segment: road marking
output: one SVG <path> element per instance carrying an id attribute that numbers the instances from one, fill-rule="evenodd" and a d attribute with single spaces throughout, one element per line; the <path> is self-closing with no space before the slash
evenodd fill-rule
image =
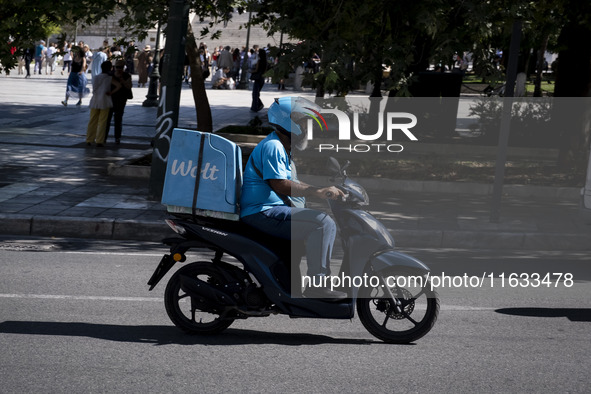
<path id="1" fill-rule="evenodd" d="M 160 253 L 139 253 L 117 252 L 101 252 L 79 251 L 56 251 L 54 250 L 50 252 L 56 252 L 66 254 L 73 254 L 96 255 L 103 255 L 126 256 L 135 256 L 156 257 L 161 257 L 165 254 L 164 252 Z"/>
<path id="2" fill-rule="evenodd" d="M 10 298 L 33 299 L 45 299 L 68 300 L 81 300 L 85 301 L 89 300 L 94 301 L 123 301 L 144 302 L 148 301 L 151 302 L 162 302 L 162 298 L 146 297 L 125 297 L 103 296 L 86 296 L 64 295 L 35 294 L 0 294 L 0 298 Z"/>
<path id="3" fill-rule="evenodd" d="M 104 301 L 149 302 L 162 302 L 162 298 L 146 297 L 125 297 L 103 296 L 85 296 L 63 295 L 33 294 L 0 294 L 0 298 L 40 299 L 70 300 L 95 301 Z M 439 310 L 450 311 L 486 311 L 495 310 L 499 308 L 472 306 L 450 305 L 441 305 Z"/>

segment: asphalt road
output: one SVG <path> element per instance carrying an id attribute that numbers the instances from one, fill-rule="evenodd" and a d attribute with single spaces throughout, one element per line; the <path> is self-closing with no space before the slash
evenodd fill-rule
<path id="1" fill-rule="evenodd" d="M 481 250 L 412 250 L 408 252 L 435 266 L 454 267 L 454 275 L 476 274 L 478 261 L 490 272 L 532 271 L 537 267 L 545 272 L 574 271 L 575 275 L 571 288 L 562 280 L 554 288 L 501 286 L 498 278 L 480 288 L 441 289 L 441 310 L 439 320 L 431 332 L 412 345 L 386 345 L 367 333 L 357 318 L 350 321 L 293 319 L 283 316 L 237 321 L 220 336 L 185 336 L 168 320 L 162 300 L 164 281 L 150 293 L 145 284 L 165 250 L 157 244 L 84 240 L 3 238 L 0 246 L 0 393 L 44 392 L 123 392 L 127 393 L 226 392 L 588 392 L 591 381 L 588 370 L 591 337 L 590 278 L 582 268 L 589 258 L 584 253 L 566 252 L 562 254 Z"/>

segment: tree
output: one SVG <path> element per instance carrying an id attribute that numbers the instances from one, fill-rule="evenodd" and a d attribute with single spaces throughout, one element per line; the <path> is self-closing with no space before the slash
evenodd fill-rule
<path id="1" fill-rule="evenodd" d="M 564 0 L 564 7 L 566 22 L 560 32 L 557 42 L 558 56 L 556 76 L 555 96 L 560 98 L 577 97 L 591 97 L 591 41 L 587 38 L 591 37 L 591 3 L 572 0 Z M 557 127 L 564 124 L 576 125 L 570 128 L 561 127 L 559 164 L 565 167 L 584 167 L 587 162 L 591 137 L 591 109 L 589 105 L 589 99 L 583 100 L 558 99 L 557 103 L 558 107 L 555 111 L 555 120 Z"/>
<path id="2" fill-rule="evenodd" d="M 202 72 L 202 64 L 198 52 L 198 39 L 205 37 L 218 38 L 222 32 L 210 30 L 216 23 L 229 20 L 232 14 L 234 2 L 227 0 L 186 0 L 190 10 L 202 21 L 209 18 L 210 22 L 197 36 L 189 25 L 185 49 L 190 65 L 192 84 L 192 90 L 195 103 L 198 130 L 209 132 L 213 131 L 212 117 Z M 130 28 L 130 35 L 140 38 L 145 38 L 147 29 L 153 28 L 158 21 L 168 21 L 169 2 L 164 0 L 129 0 L 120 6 L 124 13 L 124 17 L 120 21 L 120 26 Z M 163 32 L 166 36 L 166 27 Z"/>
<path id="3" fill-rule="evenodd" d="M 512 19 L 506 16 L 508 7 L 518 9 L 514 2 L 504 1 L 487 2 L 464 0 L 425 0 L 412 2 L 377 0 L 360 2 L 352 0 L 333 0 L 293 2 L 289 0 L 262 0 L 254 23 L 260 23 L 271 32 L 283 32 L 303 41 L 299 46 L 286 48 L 282 54 L 286 63 L 295 65 L 306 61 L 313 51 L 321 54 L 322 66 L 314 81 L 321 93 L 325 91 L 345 94 L 360 83 L 371 82 L 375 85 L 373 96 L 379 95 L 383 71 L 388 68 L 390 75 L 387 88 L 404 95 L 418 72 L 428 69 L 430 65 L 439 63 L 448 64 L 455 52 L 472 51 L 477 52 L 477 57 L 483 64 L 490 63 L 491 42 L 500 36 L 506 37 Z M 494 19 L 496 23 L 485 23 Z"/>

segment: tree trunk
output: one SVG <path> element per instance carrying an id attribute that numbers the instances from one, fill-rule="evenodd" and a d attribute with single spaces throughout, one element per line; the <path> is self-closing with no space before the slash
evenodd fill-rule
<path id="1" fill-rule="evenodd" d="M 198 51 L 197 42 L 193 33 L 191 25 L 189 23 L 186 45 L 186 51 L 189 61 L 191 77 L 191 83 L 196 112 L 197 122 L 197 130 L 204 132 L 213 132 L 213 123 L 210 105 L 208 99 L 205 86 L 205 82 L 203 77 L 201 60 Z"/>
<path id="2" fill-rule="evenodd" d="M 379 38 L 377 43 L 377 47 L 375 50 L 375 54 L 372 61 L 375 65 L 375 69 L 373 79 L 374 84 L 372 94 L 371 92 L 370 97 L 378 98 L 382 98 L 381 88 L 383 77 L 383 61 L 384 43 L 386 39 L 387 32 L 386 25 L 388 17 L 387 8 L 387 4 L 384 4 L 384 9 L 382 14 L 381 25 L 380 23 Z"/>
<path id="3" fill-rule="evenodd" d="M 538 50 L 537 62 L 536 67 L 536 75 L 534 85 L 535 87 L 533 97 L 542 97 L 542 92 L 541 87 L 543 66 L 544 60 L 544 56 L 546 51 L 549 38 L 549 36 L 547 33 L 543 39 L 541 47 Z"/>
<path id="4" fill-rule="evenodd" d="M 556 125 L 556 129 L 561 131 L 560 138 L 560 149 L 558 163 L 562 168 L 578 168 L 585 167 L 587 160 L 587 150 L 589 146 L 590 126 L 588 121 L 590 108 L 586 105 L 591 95 L 591 42 L 580 38 L 591 36 L 591 28 L 586 25 L 580 24 L 575 20 L 563 28 L 559 38 L 559 44 L 565 45 L 565 49 L 559 52 L 556 76 L 555 96 L 561 98 L 555 101 L 552 118 Z M 575 97 L 581 98 L 576 100 L 566 99 Z M 580 45 L 572 45 L 578 41 Z"/>

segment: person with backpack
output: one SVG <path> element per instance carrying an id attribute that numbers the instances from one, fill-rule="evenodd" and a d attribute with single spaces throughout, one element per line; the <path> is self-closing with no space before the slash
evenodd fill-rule
<path id="1" fill-rule="evenodd" d="M 337 199 L 344 197 L 344 192 L 335 186 L 319 188 L 298 181 L 295 165 L 291 159 L 292 149 L 303 150 L 307 142 L 307 134 L 304 129 L 308 108 L 319 108 L 313 102 L 300 98 L 284 97 L 275 100 L 268 110 L 269 123 L 275 130 L 254 148 L 245 167 L 240 202 L 240 216 L 242 222 L 272 236 L 294 241 L 305 241 L 308 266 L 307 275 L 323 277 L 330 275 L 330 260 L 336 235 L 336 223 L 327 213 L 305 207 L 305 199 L 309 197 Z M 324 287 L 308 287 L 304 292 L 304 297 L 315 298 L 332 298 L 336 300 L 345 298 L 347 294 Z"/>

